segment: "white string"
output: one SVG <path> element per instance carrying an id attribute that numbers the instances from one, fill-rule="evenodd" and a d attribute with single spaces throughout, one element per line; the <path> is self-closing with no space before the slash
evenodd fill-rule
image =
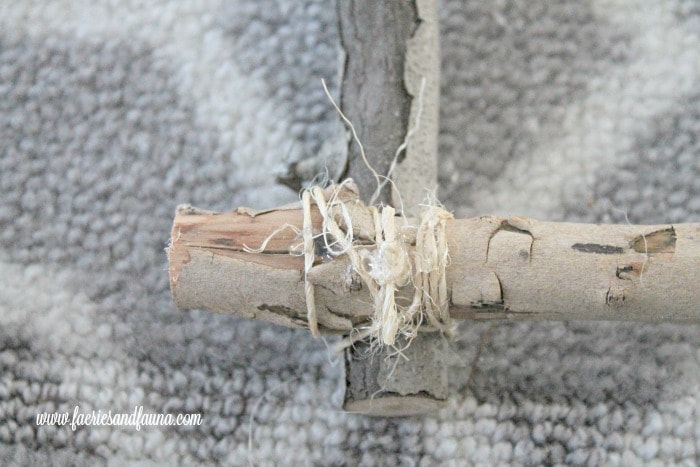
<path id="1" fill-rule="evenodd" d="M 331 95 L 327 87 L 324 79 L 322 79 L 322 85 L 325 93 L 329 100 L 344 122 L 347 124 L 351 131 L 353 138 L 356 142 L 360 150 L 361 158 L 376 180 L 377 185 L 379 185 L 381 175 L 379 175 L 369 162 L 362 143 L 358 136 L 354 126 L 350 120 L 346 117 Z"/>
<path id="2" fill-rule="evenodd" d="M 307 307 L 307 319 L 310 331 L 315 338 L 320 336 L 317 320 L 317 313 L 315 303 L 315 292 L 313 284 L 308 278 L 308 274 L 313 266 L 315 256 L 310 203 L 310 197 L 311 195 L 309 191 L 304 191 L 302 196 L 303 216 L 303 227 L 302 231 L 304 244 L 304 262 L 305 284 L 305 296 Z"/>
<path id="3" fill-rule="evenodd" d="M 422 76 L 418 97 L 418 107 L 413 127 L 409 129 L 403 141 L 396 151 L 386 175 L 381 183 L 379 183 L 375 192 L 370 199 L 370 205 L 375 204 L 383 189 L 387 182 L 391 182 L 392 181 L 391 177 L 397 165 L 399 156 L 407 147 L 410 139 L 420 127 L 420 124 L 424 105 L 423 101 L 426 82 L 426 77 Z M 403 213 L 403 205 L 402 208 Z"/>
<path id="4" fill-rule="evenodd" d="M 265 239 L 258 248 L 254 249 L 247 246 L 248 245 L 243 244 L 243 251 L 250 253 L 262 253 L 266 248 L 269 242 L 276 236 L 284 231 L 288 229 L 293 231 L 297 235 L 301 234 L 300 233 L 299 229 L 295 226 L 286 222 L 285 224 L 275 230 L 269 235 Z"/>
<path id="5" fill-rule="evenodd" d="M 369 161 L 362 143 L 352 123 L 342 111 L 331 95 L 327 87 L 324 79 L 322 79 L 322 85 L 325 93 L 330 102 L 341 118 L 348 126 L 355 141 L 359 148 L 361 157 L 366 167 L 372 174 L 376 181 L 377 187 L 374 193 L 370 199 L 370 205 L 374 205 L 384 186 L 388 183 L 394 188 L 397 194 L 400 214 L 405 212 L 403 201 L 394 181 L 391 176 L 397 164 L 399 155 L 405 150 L 408 145 L 410 137 L 419 129 L 421 118 L 423 111 L 423 100 L 426 83 L 426 77 L 422 76 L 418 99 L 418 108 L 414 125 L 407 133 L 402 143 L 397 149 L 389 169 L 386 176 L 379 174 L 372 166 Z"/>

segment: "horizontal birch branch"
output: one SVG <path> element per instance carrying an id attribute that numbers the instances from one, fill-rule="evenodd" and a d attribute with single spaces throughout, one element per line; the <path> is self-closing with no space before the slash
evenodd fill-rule
<path id="1" fill-rule="evenodd" d="M 449 220 L 445 226 L 450 261 L 446 272 L 450 315 L 454 319 L 605 320 L 700 322 L 700 224 L 648 225 L 610 225 L 542 222 L 527 218 L 483 216 L 477 218 Z M 290 327 L 307 328 L 304 288 L 304 258 L 298 255 L 303 216 L 300 205 L 291 205 L 262 212 L 241 208 L 233 212 L 215 213 L 181 205 L 175 216 L 169 253 L 171 289 L 177 306 L 238 315 Z M 334 333 L 345 333 L 367 322 L 373 313 L 372 299 L 345 256 L 331 257 L 326 250 L 324 242 L 316 240 L 316 261 L 307 278 L 315 285 L 319 330 Z M 362 202 L 354 200 L 353 221 L 356 241 L 372 237 L 372 225 L 365 217 Z M 312 212 L 314 233 L 321 233 L 321 217 L 314 205 Z M 411 244 L 413 228 L 409 226 L 400 231 L 404 241 Z M 411 285 L 398 294 L 397 300 L 411 301 Z M 258 248 L 268 238 L 268 243 L 262 252 L 245 251 Z M 282 226 L 288 227 L 271 237 Z"/>

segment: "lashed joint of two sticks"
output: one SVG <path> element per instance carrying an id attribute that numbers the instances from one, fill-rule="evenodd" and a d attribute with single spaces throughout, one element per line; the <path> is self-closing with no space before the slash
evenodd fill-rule
<path id="1" fill-rule="evenodd" d="M 303 225 L 301 232 L 304 258 L 305 292 L 308 324 L 313 336 L 320 337 L 315 300 L 314 284 L 308 278 L 316 259 L 314 238 L 322 238 L 328 253 L 333 257 L 347 255 L 354 270 L 368 289 L 373 301 L 374 311 L 370 325 L 361 328 L 340 346 L 348 346 L 360 339 L 369 337 L 383 345 L 394 346 L 398 335 L 404 336 L 409 343 L 419 330 L 439 331 L 448 336 L 452 336 L 455 327 L 449 316 L 448 297 L 445 272 L 449 258 L 445 232 L 445 222 L 453 217 L 435 201 L 424 205 L 418 224 L 411 226 L 402 213 L 397 217 L 394 207 L 360 206 L 371 219 L 373 234 L 369 245 L 357 241 L 353 228 L 354 222 L 346 202 L 354 203 L 355 213 L 360 205 L 355 184 L 349 179 L 338 185 L 332 185 L 325 190 L 318 186 L 304 190 L 302 195 Z M 377 189 L 372 197 L 374 202 L 386 183 L 392 183 L 391 177 L 400 153 L 406 149 L 410 138 L 419 129 L 426 81 L 423 76 L 418 95 L 418 109 L 414 125 L 408 132 L 404 141 L 397 149 L 387 176 L 380 176 L 371 166 L 353 125 L 336 104 L 322 80 L 323 87 L 329 100 L 350 129 L 366 165 L 377 180 Z M 316 205 L 323 219 L 322 232 L 314 237 L 311 213 L 311 203 Z M 396 303 L 396 292 L 407 286 L 413 286 L 413 296 L 409 305 L 403 306 Z M 403 222 L 404 230 L 415 230 L 415 241 L 411 242 L 398 232 L 396 224 L 397 218 Z M 350 200 L 340 198 L 344 189 L 356 195 Z M 264 250 L 266 244 L 279 230 L 270 235 L 256 252 Z"/>
<path id="2" fill-rule="evenodd" d="M 383 345 L 394 346 L 398 335 L 404 336 L 409 343 L 419 330 L 439 331 L 452 336 L 454 326 L 449 316 L 448 297 L 445 272 L 449 259 L 445 230 L 445 222 L 453 216 L 435 203 L 424 204 L 419 221 L 412 223 L 402 215 L 398 216 L 392 206 L 366 206 L 360 202 L 353 182 L 349 179 L 338 185 L 332 185 L 325 189 L 314 185 L 302 193 L 303 223 L 300 244 L 291 250 L 301 248 L 304 257 L 305 289 L 308 326 L 314 336 L 320 336 L 317 318 L 314 285 L 308 278 L 316 260 L 316 239 L 322 239 L 327 254 L 334 258 L 345 254 L 372 298 L 374 311 L 370 323 L 359 328 L 345 344 L 350 345 L 358 339 L 369 337 Z M 406 305 L 397 304 L 396 294 L 400 289 L 413 288 L 412 300 Z M 312 205 L 316 206 L 322 218 L 321 232 L 314 235 L 312 220 Z M 368 220 L 372 228 L 362 228 L 362 233 L 355 232 L 354 227 Z"/>

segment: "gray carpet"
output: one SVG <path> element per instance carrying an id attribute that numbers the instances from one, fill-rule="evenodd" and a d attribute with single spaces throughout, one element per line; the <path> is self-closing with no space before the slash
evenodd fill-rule
<path id="1" fill-rule="evenodd" d="M 640 464 L 694 464 L 699 452 L 700 328 L 693 326 L 600 323 L 464 324 L 453 347 L 452 394 L 446 410 L 427 418 L 371 419 L 341 412 L 340 369 L 323 343 L 307 334 L 224 316 L 174 309 L 169 295 L 164 250 L 175 205 L 184 202 L 219 211 L 241 205 L 268 207 L 295 199 L 296 194 L 274 181 L 288 162 L 316 154 L 334 132 L 336 118 L 319 85 L 322 76 L 337 88 L 337 34 L 333 9 L 326 2 L 193 0 L 140 2 L 50 0 L 0 3 L 0 464 L 201 463 L 291 465 Z M 620 222 L 700 222 L 700 3 L 693 0 L 441 1 L 443 72 L 440 148 L 440 197 L 458 216 L 516 213 L 548 220 Z M 109 410 L 128 413 L 137 405 L 152 413 L 202 413 L 203 423 L 196 427 L 37 427 L 37 412 Z M 471 363 L 481 336 L 483 351 L 471 379 Z"/>

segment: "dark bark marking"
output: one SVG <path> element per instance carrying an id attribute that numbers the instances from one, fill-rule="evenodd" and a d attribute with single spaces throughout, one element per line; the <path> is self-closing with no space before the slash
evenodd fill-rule
<path id="1" fill-rule="evenodd" d="M 622 307 L 626 297 L 625 291 L 621 287 L 615 286 L 611 286 L 606 293 L 605 302 L 609 307 L 618 308 Z"/>
<path id="2" fill-rule="evenodd" d="M 626 275 L 625 274 L 633 271 L 634 267 L 632 265 L 628 265 L 626 266 L 617 268 L 615 274 L 617 278 L 622 279 L 626 279 L 626 277 L 622 277 L 622 275 Z"/>
<path id="3" fill-rule="evenodd" d="M 631 280 L 633 275 L 640 276 L 643 270 L 644 266 L 644 262 L 636 262 L 623 266 L 617 266 L 615 274 L 618 279 L 627 280 Z"/>
<path id="4" fill-rule="evenodd" d="M 499 312 L 504 312 L 508 311 L 508 307 L 505 304 L 504 293 L 503 289 L 502 284 L 498 275 L 494 274 L 498 283 L 499 288 L 500 296 L 498 301 L 484 300 L 483 299 L 470 303 L 471 308 L 476 309 L 483 311 L 492 313 Z"/>
<path id="5" fill-rule="evenodd" d="M 624 254 L 624 248 L 616 246 L 591 243 L 577 243 L 572 245 L 572 249 L 581 252 L 585 253 L 604 254 Z"/>

